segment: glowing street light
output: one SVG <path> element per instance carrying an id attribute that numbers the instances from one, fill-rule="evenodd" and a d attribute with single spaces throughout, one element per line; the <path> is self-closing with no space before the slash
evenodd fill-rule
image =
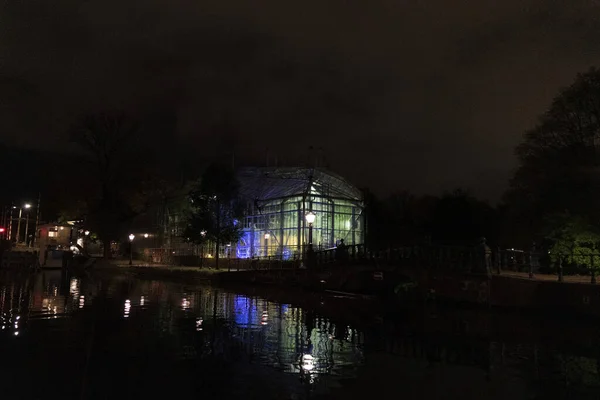
<path id="1" fill-rule="evenodd" d="M 264 249 L 265 257 L 268 257 L 268 242 L 271 236 L 269 232 L 268 232 L 264 234 L 264 240 L 265 238 L 264 245 Z"/>
<path id="2" fill-rule="evenodd" d="M 316 216 L 312 211 L 311 211 L 305 215 L 305 218 L 308 224 L 311 225 L 315 222 Z"/>
<path id="3" fill-rule="evenodd" d="M 148 238 L 149 236 L 148 232 L 147 234 L 146 232 L 144 235 L 144 238 Z"/>
<path id="4" fill-rule="evenodd" d="M 130 257 L 129 264 L 131 267 L 132 263 L 132 259 L 133 245 L 133 241 L 135 237 L 135 235 L 133 234 L 131 234 L 127 237 L 129 237 L 130 245 Z"/>
<path id="5" fill-rule="evenodd" d="M 316 215 L 311 211 L 305 215 L 306 222 L 308 223 L 309 229 L 309 235 L 308 239 L 309 249 L 312 249 L 313 239 L 313 225 L 315 221 L 316 217 Z"/>
<path id="6" fill-rule="evenodd" d="M 27 203 L 26 203 L 21 207 L 14 206 L 11 208 L 15 209 L 19 209 L 18 223 L 17 228 L 16 238 L 16 242 L 19 243 L 20 235 L 20 228 L 22 216 L 23 208 L 27 209 L 28 211 L 31 207 L 31 204 Z M 27 238 L 28 222 L 29 213 L 27 213 L 27 220 L 25 238 Z"/>

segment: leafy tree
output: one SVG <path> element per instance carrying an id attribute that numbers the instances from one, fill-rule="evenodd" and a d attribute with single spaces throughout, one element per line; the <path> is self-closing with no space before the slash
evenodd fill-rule
<path id="1" fill-rule="evenodd" d="M 536 127 L 526 133 L 523 141 L 515 150 L 520 164 L 512 179 L 505 200 L 510 209 L 513 221 L 519 221 L 514 230 L 526 231 L 530 237 L 536 235 L 542 236 L 550 231 L 545 230 L 544 220 L 546 216 L 563 212 L 567 210 L 573 215 L 595 221 L 600 221 L 600 212 L 597 206 L 600 192 L 599 161 L 597 146 L 600 136 L 600 70 L 592 69 L 586 73 L 579 74 L 572 85 L 560 91 L 548 110 L 542 115 Z"/>
<path id="2" fill-rule="evenodd" d="M 202 176 L 199 184 L 189 193 L 190 206 L 191 210 L 187 218 L 187 225 L 183 236 L 195 244 L 215 243 L 216 249 L 216 263 L 217 269 L 219 264 L 219 253 L 220 245 L 226 243 L 237 243 L 241 235 L 241 226 L 239 222 L 243 215 L 243 207 L 239 197 L 239 185 L 233 169 L 217 164 L 211 164 Z"/>
<path id="3" fill-rule="evenodd" d="M 547 238 L 550 242 L 550 258 L 553 263 L 556 263 L 560 257 L 578 266 L 592 267 L 592 262 L 590 255 L 597 254 L 600 249 L 600 233 L 597 227 L 589 223 L 581 217 L 573 216 L 568 213 L 563 213 L 551 216 L 548 220 L 549 226 L 551 230 Z"/>

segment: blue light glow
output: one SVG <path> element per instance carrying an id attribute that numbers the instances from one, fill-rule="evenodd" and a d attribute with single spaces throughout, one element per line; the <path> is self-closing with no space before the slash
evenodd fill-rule
<path id="1" fill-rule="evenodd" d="M 235 322 L 238 326 L 243 327 L 248 327 L 255 326 L 260 324 L 258 311 L 256 303 L 250 299 L 244 296 L 236 296 L 235 301 Z"/>
<path id="2" fill-rule="evenodd" d="M 247 231 L 245 231 L 239 241 L 236 250 L 236 254 L 237 258 L 246 259 L 251 257 L 250 247 L 248 244 L 250 243 L 251 239 L 251 232 Z"/>

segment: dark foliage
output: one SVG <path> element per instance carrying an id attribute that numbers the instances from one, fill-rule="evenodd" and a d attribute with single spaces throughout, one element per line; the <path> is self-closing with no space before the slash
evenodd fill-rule
<path id="1" fill-rule="evenodd" d="M 77 144 L 82 151 L 70 165 L 68 179 L 65 172 L 60 178 L 77 184 L 78 191 L 70 191 L 71 199 L 64 201 L 65 207 L 62 218 L 83 218 L 87 228 L 96 233 L 104 243 L 118 240 L 126 235 L 129 225 L 133 219 L 145 211 L 152 202 L 164 195 L 171 187 L 163 177 L 159 161 L 149 146 L 148 140 L 144 137 L 145 131 L 139 122 L 121 112 L 109 112 L 85 116 L 71 127 L 70 140 Z M 106 258 L 110 255 L 109 246 L 104 246 Z"/>
<path id="2" fill-rule="evenodd" d="M 371 195 L 367 198 L 367 210 L 368 226 L 367 239 L 372 247 L 391 247 L 402 245 L 430 243 L 467 245 L 476 243 L 480 237 L 486 237 L 491 244 L 499 241 L 499 230 L 498 211 L 488 204 L 473 197 L 463 190 L 459 189 L 440 197 L 428 196 L 417 196 L 404 192 L 393 195 L 382 201 Z"/>
<path id="3" fill-rule="evenodd" d="M 600 210 L 597 205 L 599 200 L 600 186 L 599 161 L 597 145 L 600 135 L 600 70 L 592 69 L 586 73 L 578 75 L 573 84 L 559 93 L 546 113 L 542 115 L 537 126 L 525 134 L 523 142 L 516 149 L 519 166 L 512 180 L 505 199 L 510 211 L 513 231 L 531 237 L 543 237 L 557 228 L 547 224 L 548 217 L 568 211 L 570 215 L 593 221 L 600 221 Z"/>
<path id="4" fill-rule="evenodd" d="M 243 214 L 243 207 L 239 197 L 239 186 L 234 172 L 231 168 L 218 164 L 211 164 L 202 176 L 199 184 L 189 194 L 190 210 L 187 220 L 184 236 L 188 241 L 198 244 L 204 244 L 209 242 L 215 243 L 217 249 L 216 254 L 217 267 L 218 267 L 219 245 L 238 242 L 241 234 L 241 221 Z"/>

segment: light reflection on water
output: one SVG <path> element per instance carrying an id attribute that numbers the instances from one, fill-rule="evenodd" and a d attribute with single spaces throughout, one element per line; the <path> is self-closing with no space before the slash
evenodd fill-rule
<path id="1" fill-rule="evenodd" d="M 364 398 L 378 390 L 395 392 L 401 386 L 416 392 L 423 398 L 448 398 L 455 388 L 463 398 L 471 398 L 459 388 L 468 382 L 474 394 L 491 393 L 498 399 L 543 398 L 542 393 L 557 395 L 562 388 L 580 385 L 600 389 L 600 357 L 579 350 L 572 353 L 535 343 L 506 344 L 485 339 L 488 327 L 469 336 L 462 325 L 458 336 L 455 327 L 444 327 L 445 323 L 457 324 L 454 319 L 445 320 L 438 314 L 426 319 L 418 309 L 410 318 L 420 323 L 410 328 L 405 320 L 399 327 L 385 323 L 365 332 L 339 320 L 332 321 L 310 309 L 204 285 L 189 285 L 153 280 L 138 280 L 116 275 L 111 277 L 71 276 L 59 271 L 46 271 L 33 275 L 17 275 L 0 270 L 0 351 L 6 364 L 13 367 L 0 373 L 0 383 L 9 382 L 6 398 L 46 398 L 48 386 L 56 398 L 169 398 L 192 395 L 213 398 L 299 399 L 338 393 L 341 399 Z M 487 314 L 475 314 L 474 322 L 487 321 Z M 36 385 L 29 385 L 30 376 L 36 377 Z M 518 396 L 505 390 L 518 388 Z M 330 300 L 319 299 L 321 306 Z"/>
<path id="2" fill-rule="evenodd" d="M 285 396 L 306 396 L 305 385 L 318 385 L 320 375 L 351 377 L 354 373 L 346 367 L 352 364 L 354 372 L 363 361 L 361 332 L 345 325 L 336 325 L 325 319 L 288 304 L 280 304 L 255 297 L 232 293 L 208 286 L 190 286 L 158 281 L 134 281 L 117 276 L 113 278 L 73 277 L 59 271 L 44 271 L 34 275 L 16 277 L 4 276 L 0 283 L 0 305 L 2 328 L 25 343 L 43 338 L 36 346 L 58 359 L 62 345 L 69 351 L 78 347 L 78 354 L 90 353 L 95 365 L 112 364 L 126 364 L 130 359 L 155 358 L 175 364 L 192 361 L 201 363 L 216 359 L 233 364 L 240 360 L 255 366 L 245 367 L 244 378 L 230 378 L 249 381 L 255 373 L 265 382 L 272 379 L 271 374 L 282 373 L 291 377 L 262 389 L 266 399 L 269 391 L 277 392 L 276 398 L 281 398 L 281 391 L 289 391 Z M 136 366 L 137 382 L 153 370 L 146 362 Z M 110 375 L 110 369 L 103 369 L 100 376 Z M 117 359 L 105 359 L 110 352 Z M 234 390 L 224 385 L 223 390 Z"/>

